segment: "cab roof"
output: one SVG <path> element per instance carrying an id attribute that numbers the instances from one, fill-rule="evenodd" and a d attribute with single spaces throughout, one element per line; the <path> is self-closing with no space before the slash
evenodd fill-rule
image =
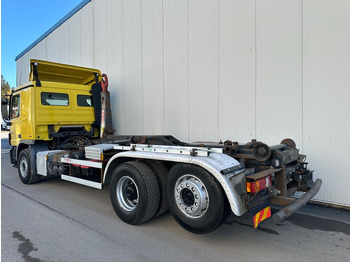
<path id="1" fill-rule="evenodd" d="M 97 78 L 99 82 L 101 79 L 101 71 L 97 69 L 88 68 L 58 63 L 40 60 L 34 59 L 30 59 L 30 68 L 29 81 L 36 81 L 38 77 L 39 81 L 46 81 L 76 84 L 84 85 L 88 85 Z M 37 72 L 35 72 L 35 66 Z"/>

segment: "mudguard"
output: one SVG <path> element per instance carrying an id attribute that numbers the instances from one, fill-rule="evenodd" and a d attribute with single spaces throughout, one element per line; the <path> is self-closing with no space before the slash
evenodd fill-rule
<path id="1" fill-rule="evenodd" d="M 151 152 L 129 151 L 121 152 L 113 156 L 109 161 L 106 166 L 103 179 L 104 184 L 109 181 L 109 177 L 113 172 L 115 166 L 115 162 L 122 158 L 139 159 L 144 159 L 175 162 L 182 163 L 188 163 L 202 167 L 215 177 L 222 187 L 226 195 L 233 213 L 238 216 L 243 215 L 247 210 L 245 204 L 245 170 L 237 160 L 225 154 L 219 153 L 210 153 L 209 156 L 195 156 L 175 154 L 170 154 Z"/>

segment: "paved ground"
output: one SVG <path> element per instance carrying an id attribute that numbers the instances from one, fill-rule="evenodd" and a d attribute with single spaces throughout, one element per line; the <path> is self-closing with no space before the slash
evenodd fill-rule
<path id="1" fill-rule="evenodd" d="M 45 179 L 36 185 L 25 185 L 21 183 L 16 170 L 9 163 L 7 139 L 2 138 L 1 169 L 1 255 L 2 261 L 350 261 L 350 211 L 309 205 L 282 224 L 275 225 L 268 221 L 263 222 L 259 230 L 254 231 L 247 216 L 239 217 L 231 215 L 226 223 L 215 232 L 205 235 L 194 235 L 182 229 L 168 213 L 140 226 L 131 226 L 124 223 L 115 215 L 109 201 L 108 188 L 98 190 L 56 179 Z"/>

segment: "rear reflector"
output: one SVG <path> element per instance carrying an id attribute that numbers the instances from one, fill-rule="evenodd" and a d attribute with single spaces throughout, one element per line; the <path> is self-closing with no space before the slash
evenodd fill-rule
<path id="1" fill-rule="evenodd" d="M 269 206 L 264 209 L 260 211 L 253 217 L 253 222 L 255 230 L 261 222 L 270 217 L 271 217 L 271 210 L 270 206 Z"/>
<path id="2" fill-rule="evenodd" d="M 251 182 L 247 182 L 247 193 L 253 193 L 253 194 L 258 192 L 266 188 L 267 188 L 272 185 L 271 178 L 271 176 L 268 176 L 266 177 L 256 181 Z"/>

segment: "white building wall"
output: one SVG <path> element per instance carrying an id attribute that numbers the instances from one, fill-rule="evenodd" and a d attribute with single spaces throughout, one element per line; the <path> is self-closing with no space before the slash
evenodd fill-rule
<path id="1" fill-rule="evenodd" d="M 218 44 L 219 48 L 218 53 L 219 60 L 218 67 L 219 75 L 218 84 L 219 106 L 218 110 L 219 114 L 219 137 L 222 139 L 230 138 L 241 141 L 247 141 L 257 137 L 256 128 L 256 61 L 256 16 L 256 7 L 255 0 L 243 1 L 219 0 L 219 35 Z"/>
<path id="2" fill-rule="evenodd" d="M 349 32 L 350 18 L 350 1 L 345 0 L 325 1 L 325 0 L 304 1 L 303 53 L 303 130 L 304 152 L 308 154 L 311 168 L 317 170 L 317 175 L 323 179 L 323 188 L 318 198 L 329 201 L 350 205 L 350 190 L 348 190 L 350 183 L 350 102 L 350 36 Z"/>
<path id="3" fill-rule="evenodd" d="M 87 67 L 93 67 L 94 65 L 94 57 L 93 53 L 94 42 L 93 38 L 94 34 L 94 20 L 92 4 L 90 3 L 83 8 L 78 12 L 80 15 L 80 56 L 81 65 L 83 65 Z M 60 31 L 59 27 L 53 32 Z M 50 38 L 52 34 L 51 34 L 46 38 Z"/>
<path id="4" fill-rule="evenodd" d="M 163 2 L 163 20 L 164 66 L 164 133 L 168 134 L 172 134 L 182 140 L 189 141 L 189 41 L 189 29 L 188 25 L 189 19 L 189 8 L 187 0 L 173 1 L 169 0 Z"/>
<path id="5" fill-rule="evenodd" d="M 290 137 L 296 142 L 299 147 L 302 146 L 302 47 L 302 23 L 301 0 L 281 0 L 277 1 L 273 0 L 268 0 L 264 1 L 257 1 L 256 30 L 257 37 L 256 42 L 256 118 L 257 138 L 268 142 L 279 141 L 286 137 Z"/>
<path id="6" fill-rule="evenodd" d="M 327 202 L 350 206 L 350 160 L 350 105 L 349 101 L 350 71 L 350 0 L 192 0 L 93 0 L 24 55 L 17 62 L 17 82 L 19 86 L 28 80 L 29 59 L 34 58 L 98 68 L 107 73 L 110 81 L 114 126 L 118 134 L 171 134 L 185 141 L 230 139 L 243 142 L 256 138 L 269 144 L 276 144 L 286 137 L 294 139 L 303 154 L 308 154 L 311 169 L 315 169 L 315 177 L 321 177 L 324 182 L 317 199 Z"/>
<path id="7" fill-rule="evenodd" d="M 140 0 L 134 0 L 130 1 L 123 1 L 123 46 L 124 50 L 123 54 L 124 68 L 124 86 L 125 94 L 124 98 L 125 108 L 125 114 L 124 129 L 126 134 L 142 134 L 144 130 L 143 127 L 143 76 L 142 71 L 143 67 L 142 56 L 143 52 L 142 47 L 142 6 Z M 113 110 L 114 115 L 120 113 Z M 115 129 L 118 131 L 120 127 L 115 126 Z M 153 102 L 159 102 L 158 100 Z"/>

